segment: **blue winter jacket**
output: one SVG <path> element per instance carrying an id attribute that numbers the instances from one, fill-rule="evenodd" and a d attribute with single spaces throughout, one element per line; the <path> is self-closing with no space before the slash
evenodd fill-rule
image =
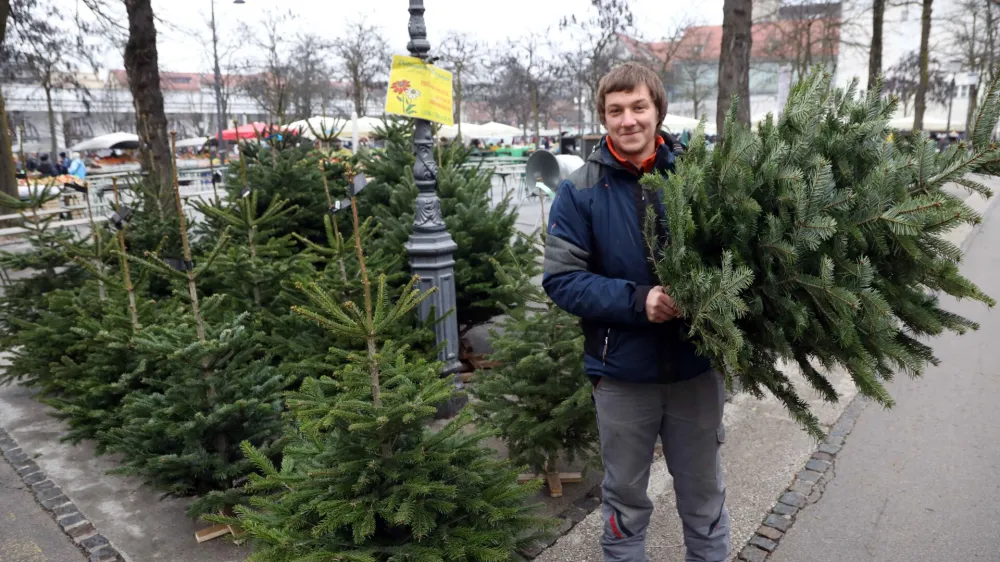
<path id="1" fill-rule="evenodd" d="M 612 157 L 605 138 L 582 167 L 561 183 L 551 207 L 545 253 L 543 287 L 555 304 L 581 319 L 585 340 L 585 370 L 592 378 L 606 376 L 623 381 L 642 383 L 667 383 L 690 379 L 708 370 L 711 362 L 697 354 L 694 345 L 683 337 L 687 329 L 683 320 L 677 319 L 660 324 L 648 322 L 644 303 L 650 290 L 659 283 L 653 272 L 649 251 L 642 234 L 647 207 L 652 204 L 659 217 L 665 216 L 658 196 L 641 188 L 638 174 Z M 674 168 L 673 139 L 668 138 L 657 150 L 654 170 L 669 174 Z M 665 239 L 668 225 L 663 224 L 659 235 Z"/>

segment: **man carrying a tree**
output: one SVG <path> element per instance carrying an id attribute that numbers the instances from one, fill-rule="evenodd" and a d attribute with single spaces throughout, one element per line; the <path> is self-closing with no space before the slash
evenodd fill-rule
<path id="1" fill-rule="evenodd" d="M 601 541 L 606 562 L 648 562 L 644 536 L 654 507 L 646 492 L 656 438 L 660 436 L 668 468 L 673 477 L 679 515 L 682 519 L 688 562 L 721 562 L 729 556 L 729 524 L 719 450 L 726 437 L 722 423 L 724 379 L 683 335 L 686 329 L 666 288 L 660 286 L 652 267 L 649 246 L 661 247 L 667 235 L 659 196 L 640 187 L 639 178 L 645 173 L 671 173 L 674 168 L 673 138 L 659 132 L 667 107 L 665 89 L 655 73 L 639 65 L 628 63 L 613 68 L 600 82 L 596 110 L 609 133 L 584 165 L 561 184 L 551 209 L 545 255 L 544 289 L 555 304 L 582 319 L 585 341 L 585 370 L 593 382 L 604 468 L 603 505 L 604 532 Z M 648 210 L 656 213 L 659 242 L 647 244 L 642 236 Z"/>

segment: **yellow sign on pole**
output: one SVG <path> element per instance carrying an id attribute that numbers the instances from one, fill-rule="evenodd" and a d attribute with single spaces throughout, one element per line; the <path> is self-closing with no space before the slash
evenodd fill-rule
<path id="1" fill-rule="evenodd" d="M 390 76 L 385 108 L 385 113 L 423 119 L 446 125 L 454 125 L 453 110 L 452 74 L 414 57 L 394 55 Z"/>

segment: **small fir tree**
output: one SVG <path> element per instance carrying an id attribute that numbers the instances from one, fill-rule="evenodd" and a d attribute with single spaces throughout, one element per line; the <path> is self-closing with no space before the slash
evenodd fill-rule
<path id="1" fill-rule="evenodd" d="M 238 517 L 212 519 L 240 526 L 256 546 L 252 560 L 272 562 L 316 560 L 397 561 L 508 561 L 515 549 L 530 542 L 549 523 L 535 515 L 536 507 L 526 505 L 535 488 L 516 485 L 516 471 L 480 444 L 486 433 L 468 429 L 471 416 L 467 410 L 436 434 L 424 425 L 451 392 L 451 382 L 440 377 L 440 363 L 408 359 L 403 349 L 382 340 L 387 330 L 410 315 L 423 298 L 412 279 L 396 303 L 389 302 L 384 276 L 371 288 L 359 236 L 355 236 L 364 300 L 361 306 L 332 297 L 315 284 L 302 288 L 312 304 L 295 310 L 338 336 L 360 340 L 365 351 L 351 354 L 347 362 L 330 367 L 334 375 L 306 379 L 299 391 L 288 396 L 288 406 L 294 424 L 280 469 L 249 442 L 243 448 L 259 469 L 247 485 L 251 504 L 235 508 Z M 356 233 L 360 227 L 355 213 Z"/>
<path id="2" fill-rule="evenodd" d="M 816 437 L 822 434 L 817 420 L 777 365 L 779 358 L 797 364 L 808 381 L 826 400 L 837 400 L 837 392 L 816 366 L 847 369 L 860 393 L 889 407 L 893 402 L 883 385 L 899 369 L 916 376 L 937 359 L 923 337 L 949 330 L 960 333 L 979 327 L 973 322 L 941 308 L 936 291 L 993 305 L 994 301 L 959 273 L 960 249 L 941 237 L 957 225 L 978 223 L 982 217 L 943 189 L 950 181 L 988 196 L 990 191 L 967 174 L 978 171 L 1000 173 L 1000 150 L 989 140 L 1000 113 L 1000 85 L 991 83 L 969 139 L 938 154 L 934 143 L 923 135 L 902 146 L 890 141 L 889 121 L 897 108 L 895 100 L 883 98 L 877 87 L 858 99 L 855 83 L 845 91 L 833 88 L 830 76 L 816 71 L 795 87 L 780 120 L 766 119 L 755 134 L 729 116 L 722 142 L 712 151 L 706 150 L 704 135 L 698 132 L 671 177 L 647 175 L 642 183 L 661 197 L 668 229 L 658 229 L 652 211 L 646 229 L 658 277 L 676 301 L 699 351 L 748 391 L 760 397 L 765 389 L 780 399 L 796 419 Z"/>
<path id="3" fill-rule="evenodd" d="M 473 392 L 479 398 L 474 407 L 480 421 L 496 429 L 507 445 L 513 462 L 527 466 L 550 479 L 550 493 L 558 497 L 561 492 L 558 461 L 591 460 L 599 450 L 596 419 L 591 399 L 592 386 L 586 377 L 583 364 L 583 337 L 576 318 L 554 305 L 534 281 L 531 270 L 522 270 L 514 277 L 498 264 L 497 271 L 507 290 L 521 295 L 528 305 L 509 309 L 500 329 L 491 329 L 493 351 L 489 357 L 500 365 L 492 370 L 478 372 L 473 379 Z M 539 256 L 542 243 L 533 237 L 530 242 L 536 248 L 535 259 Z"/>

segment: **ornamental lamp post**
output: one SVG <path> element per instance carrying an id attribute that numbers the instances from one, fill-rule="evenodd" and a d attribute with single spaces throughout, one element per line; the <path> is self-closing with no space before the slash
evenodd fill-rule
<path id="1" fill-rule="evenodd" d="M 412 272 L 418 276 L 421 290 L 437 289 L 433 295 L 423 301 L 418 310 L 421 320 L 426 321 L 433 310 L 437 317 L 434 327 L 436 341 L 440 347 L 438 359 L 444 363 L 443 373 L 447 375 L 457 374 L 460 369 L 458 325 L 456 315 L 456 292 L 453 254 L 457 246 L 449 233 L 443 220 L 440 202 L 436 192 L 437 182 L 437 167 L 433 153 L 434 140 L 431 122 L 423 119 L 414 119 L 414 149 L 416 158 L 413 169 L 415 181 L 419 191 L 416 200 L 412 234 L 405 246 L 409 255 Z M 408 10 L 410 14 L 408 29 L 410 39 L 407 48 L 411 56 L 430 62 L 429 52 L 430 48 L 426 35 L 423 0 L 410 0 Z M 438 413 L 446 415 L 454 412 L 465 399 L 459 398 L 442 407 L 450 411 Z M 455 377 L 455 388 L 462 388 L 461 380 Z"/>

